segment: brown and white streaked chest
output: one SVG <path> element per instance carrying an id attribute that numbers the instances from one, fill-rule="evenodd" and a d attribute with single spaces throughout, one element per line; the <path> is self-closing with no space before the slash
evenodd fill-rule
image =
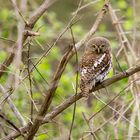
<path id="1" fill-rule="evenodd" d="M 108 52 L 103 53 L 99 54 L 90 52 L 85 52 L 82 58 L 80 65 L 81 71 L 80 69 L 81 79 L 87 80 L 85 81 L 93 81 L 91 80 L 96 79 L 97 83 L 98 81 L 102 81 L 108 73 L 111 67 L 111 54 Z"/>

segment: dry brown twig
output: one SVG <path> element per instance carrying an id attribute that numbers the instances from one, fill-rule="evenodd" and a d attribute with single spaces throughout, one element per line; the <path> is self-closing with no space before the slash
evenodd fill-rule
<path id="1" fill-rule="evenodd" d="M 103 101 L 94 93 L 93 93 L 95 98 L 99 100 L 98 101 L 102 102 L 105 106 L 106 105 L 112 110 L 118 114 L 125 120 L 128 122 L 129 122 L 129 124 L 136 128 L 139 132 L 140 131 L 137 127 L 136 125 L 123 115 L 119 112 L 113 108 L 113 107 L 108 104 L 107 104 Z"/>
<path id="2" fill-rule="evenodd" d="M 15 0 L 11 0 L 17 14 L 17 18 L 19 22 L 18 27 L 18 38 L 16 43 L 14 44 L 13 49 L 11 53 L 8 58 L 4 61 L 0 68 L 0 79 L 5 72 L 5 71 L 10 64 L 11 64 L 14 59 L 15 58 L 17 68 L 19 68 L 20 62 L 21 61 L 22 47 L 23 43 L 24 43 L 28 36 L 34 36 L 39 35 L 38 33 L 31 31 L 36 22 L 39 18 L 47 9 L 54 1 L 46 0 L 34 13 L 29 20 L 29 22 L 26 21 L 23 16 L 21 11 L 18 8 Z M 21 115 L 17 109 L 14 105 L 11 99 L 8 96 L 8 101 L 15 114 L 19 119 L 23 125 L 23 127 L 26 123 Z M 25 8 L 25 6 L 26 0 L 22 0 L 21 3 L 21 9 Z M 20 21 L 20 16 L 23 21 L 24 21 L 25 25 L 24 27 L 21 20 Z M 16 79 L 18 77 L 17 75 Z M 18 84 L 17 82 L 16 86 Z M 14 57 L 16 56 L 16 58 Z"/>
<path id="3" fill-rule="evenodd" d="M 93 131 L 93 126 L 90 126 L 94 123 L 89 122 L 87 118 L 85 113 L 83 111 L 82 113 L 83 117 L 89 129 L 91 137 L 93 138 L 91 139 L 96 139 L 97 138 L 95 133 Z"/>
<path id="4" fill-rule="evenodd" d="M 125 49 L 128 49 L 131 53 L 132 57 L 135 63 L 136 59 L 136 56 L 131 46 L 131 44 L 125 34 L 123 30 L 123 28 L 120 22 L 119 21 L 119 20 L 116 14 L 114 9 L 112 7 L 110 3 L 109 6 L 109 13 L 112 20 L 112 22 L 116 30 L 117 34 L 119 38 L 120 44 L 121 42 L 121 47 L 119 51 L 118 52 L 117 57 L 124 48 L 125 54 L 127 50 Z"/>
<path id="5" fill-rule="evenodd" d="M 18 40 L 16 53 L 17 55 L 16 54 L 17 59 L 15 60 L 16 64 L 15 64 L 18 70 L 20 64 L 21 58 L 21 52 L 22 50 L 21 51 L 22 44 L 21 46 L 22 42 L 22 31 L 23 25 L 21 20 L 19 16 L 20 15 L 23 17 L 21 14 L 21 13 L 16 4 L 16 1 L 15 0 L 11 0 L 14 7 L 15 8 L 16 16 L 18 23 Z M 0 85 L 1 91 L 2 89 L 3 96 L 4 96 L 6 100 L 9 105 L 10 108 L 13 112 L 17 118 L 20 122 L 22 126 L 25 126 L 26 124 L 26 122 L 19 111 L 16 107 L 14 103 L 10 97 L 10 95 L 8 98 L 8 95 L 5 89 L 2 85 Z M 15 73 L 15 76 L 17 80 L 19 77 L 18 75 L 17 77 Z M 21 4 L 21 9 L 24 10 L 26 9 L 23 9 L 22 5 Z M 26 4 L 26 0 L 24 1 Z M 9 82 L 8 79 L 7 82 Z M 26 7 L 25 5 L 24 7 Z"/>
<path id="6" fill-rule="evenodd" d="M 31 102 L 29 103 L 31 104 L 30 109 L 30 118 L 32 122 L 33 118 L 33 113 L 34 105 L 33 107 L 34 103 L 33 96 L 32 85 L 32 81 L 30 73 L 30 49 L 31 45 L 30 47 L 30 41 L 27 47 L 28 50 L 27 55 L 27 69 L 28 75 L 29 79 L 28 77 L 29 81 L 29 92 L 31 100 L 30 98 Z"/>
<path id="7" fill-rule="evenodd" d="M 115 118 L 116 114 L 115 114 L 108 119 L 103 122 L 105 123 L 103 123 L 99 126 L 96 128 L 95 129 L 93 132 L 94 133 L 98 132 L 100 130 L 106 125 L 114 118 Z M 86 135 L 82 136 L 83 137 L 78 140 L 82 140 L 86 138 L 90 136 L 91 134 L 91 132 Z M 132 104 L 133 102 L 125 109 L 126 110 L 122 113 L 124 114 Z M 122 108 L 117 111 L 121 112 L 123 111 L 123 110 Z M 89 120 L 90 119 L 86 120 L 89 121 Z M 82 139 L 82 138 L 83 138 L 83 139 Z"/>
<path id="8" fill-rule="evenodd" d="M 96 3 L 102 0 L 94 0 L 96 1 L 92 1 L 82 6 L 74 12 L 72 14 L 74 15 L 84 9 L 88 7 L 88 6 L 92 6 L 91 5 Z"/>

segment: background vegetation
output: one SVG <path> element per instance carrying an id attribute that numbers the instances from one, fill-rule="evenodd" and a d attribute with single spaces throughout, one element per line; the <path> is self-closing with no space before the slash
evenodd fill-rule
<path id="1" fill-rule="evenodd" d="M 68 49 L 70 45 L 73 41 L 70 29 L 67 30 L 42 60 L 36 67 L 30 75 L 29 72 L 31 68 L 32 68 L 44 53 L 55 41 L 62 31 L 67 25 L 77 9 L 80 0 L 56 0 L 38 20 L 33 29 L 34 33 L 39 33 L 39 35 L 31 36 L 23 43 L 22 52 L 19 57 L 15 57 L 10 65 L 0 79 L 0 109 L 6 118 L 7 117 L 18 128 L 22 127 L 26 123 L 34 120 L 43 102 L 50 85 L 58 64 L 63 55 Z M 139 98 L 140 92 L 139 88 L 140 82 L 138 81 L 139 73 L 137 75 L 124 79 L 105 88 L 90 96 L 90 97 L 87 101 L 82 99 L 77 102 L 74 123 L 72 131 L 71 139 L 76 140 L 80 139 L 87 140 L 114 140 L 121 139 L 136 140 L 140 139 L 140 117 L 139 106 L 140 102 Z M 113 68 L 109 73 L 108 78 L 118 73 L 122 72 L 139 63 L 140 50 L 139 46 L 140 40 L 140 18 L 139 14 L 140 10 L 140 1 L 136 0 L 119 0 L 115 1 L 111 0 L 111 4 L 118 18 L 118 23 L 113 23 L 109 12 L 107 12 L 94 36 L 106 36 L 111 42 L 113 61 Z M 0 64 L 9 56 L 15 43 L 20 37 L 20 30 L 24 24 L 23 18 L 29 20 L 28 19 L 37 8 L 42 4 L 43 0 L 21 0 L 16 2 L 17 6 L 22 14 L 22 16 L 17 12 L 15 5 L 13 4 L 14 0 L 8 1 L 1 0 L 0 3 L 1 7 L 0 12 Z M 67 140 L 68 138 L 73 116 L 73 105 L 72 105 L 48 123 L 41 126 L 35 136 L 35 140 Z M 76 21 L 72 27 L 75 42 L 80 41 L 91 28 L 104 4 L 104 0 L 83 0 L 81 5 L 90 4 L 79 11 L 75 20 Z M 57 106 L 66 100 L 66 99 L 75 94 L 77 64 L 75 55 L 68 63 L 59 83 L 48 112 L 50 112 Z M 2 117 L 0 120 L 0 138 L 4 138 L 13 131 L 13 127 L 5 121 Z M 123 50 L 119 49 L 126 46 L 121 40 L 116 29 L 116 24 L 122 25 L 123 34 L 127 37 L 130 43 L 134 56 L 130 53 L 132 53 L 128 48 Z M 23 120 L 19 120 L 11 108 L 7 95 L 10 95 L 12 102 L 16 107 L 22 116 Z M 82 46 L 78 52 L 78 61 L 80 58 L 83 53 L 84 47 Z M 112 101 L 109 105 L 104 108 L 105 104 L 111 101 L 119 93 L 120 93 L 119 97 Z M 21 136 L 16 139 L 22 140 L 25 139 Z M 14 49 L 15 54 L 18 54 L 18 49 Z M 94 113 L 94 117 L 88 120 Z"/>

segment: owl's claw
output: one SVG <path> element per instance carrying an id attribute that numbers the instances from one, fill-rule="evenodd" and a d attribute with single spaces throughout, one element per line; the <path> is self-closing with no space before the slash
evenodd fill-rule
<path id="1" fill-rule="evenodd" d="M 82 96 L 86 101 L 89 97 L 89 94 L 84 94 L 86 93 L 82 94 Z"/>
<path id="2" fill-rule="evenodd" d="M 82 91 L 82 97 L 85 97 L 83 98 L 88 99 L 89 97 L 89 93 L 90 95 L 89 91 Z"/>
<path id="3" fill-rule="evenodd" d="M 86 98 L 89 97 L 89 94 L 82 93 L 82 96 Z"/>

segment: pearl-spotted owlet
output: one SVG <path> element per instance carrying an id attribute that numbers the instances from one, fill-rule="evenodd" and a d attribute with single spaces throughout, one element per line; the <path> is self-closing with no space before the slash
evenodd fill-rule
<path id="1" fill-rule="evenodd" d="M 111 56 L 111 49 L 109 40 L 103 37 L 95 37 L 91 39 L 87 42 L 87 43 L 85 47 L 85 51 L 81 59 L 80 66 L 80 78 L 81 76 L 80 88 L 84 97 L 88 97 L 89 95 L 89 91 L 93 88 L 91 87 L 95 87 L 96 84 L 102 82 L 107 75 L 109 71 L 110 70 L 112 65 Z"/>

